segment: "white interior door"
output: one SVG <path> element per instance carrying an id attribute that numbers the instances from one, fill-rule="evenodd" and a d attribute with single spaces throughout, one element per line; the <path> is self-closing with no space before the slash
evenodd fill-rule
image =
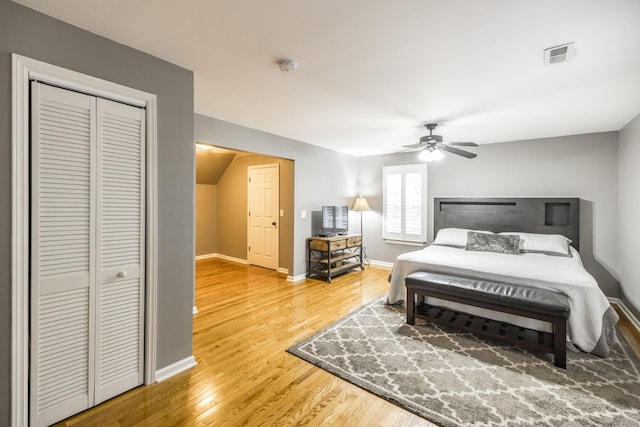
<path id="1" fill-rule="evenodd" d="M 95 405 L 143 383 L 144 293 L 144 253 L 145 183 L 144 179 L 145 139 L 145 113 L 143 109 L 98 98 L 97 103 L 98 130 L 97 173 L 97 251 L 96 265 L 98 290 L 96 294 L 96 390 Z"/>
<path id="2" fill-rule="evenodd" d="M 144 259 L 144 184 L 142 167 L 144 156 L 144 116 L 141 109 L 38 83 L 32 83 L 31 192 L 31 297 L 30 416 L 32 425 L 49 425 L 142 383 L 143 296 L 144 282 L 142 263 Z"/>
<path id="3" fill-rule="evenodd" d="M 278 266 L 279 236 L 279 164 L 248 166 L 248 263 L 271 269 L 277 270 Z"/>
<path id="4" fill-rule="evenodd" d="M 31 249 L 31 326 L 30 404 L 32 425 L 47 425 L 87 408 L 93 400 L 93 369 L 90 351 L 93 345 L 92 322 L 91 314 L 95 287 L 94 263 L 95 255 L 95 175 L 92 171 L 95 163 L 95 104 L 89 96 L 38 84 L 32 84 L 32 92 Z"/>

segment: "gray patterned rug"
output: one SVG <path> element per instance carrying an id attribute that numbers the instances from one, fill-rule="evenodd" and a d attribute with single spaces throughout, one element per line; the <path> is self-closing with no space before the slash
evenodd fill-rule
<path id="1" fill-rule="evenodd" d="M 639 361 L 625 342 L 613 347 L 609 357 L 603 359 L 588 354 L 568 352 L 568 370 L 553 367 L 550 356 L 535 354 L 496 342 L 476 338 L 469 334 L 441 328 L 432 324 L 410 326 L 405 323 L 405 313 L 402 307 L 384 305 L 382 298 L 361 308 L 302 342 L 290 348 L 289 352 L 333 374 L 433 422 L 446 426 L 472 425 L 495 426 L 543 425 L 552 426 L 611 426 L 640 425 L 640 392 Z"/>

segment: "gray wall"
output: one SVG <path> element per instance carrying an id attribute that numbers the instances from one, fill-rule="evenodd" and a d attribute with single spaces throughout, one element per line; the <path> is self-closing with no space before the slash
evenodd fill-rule
<path id="1" fill-rule="evenodd" d="M 11 314 L 11 57 L 12 52 L 158 95 L 159 228 L 158 346 L 157 368 L 161 368 L 191 355 L 192 331 L 192 307 L 194 272 L 193 250 L 194 204 L 193 83 L 192 72 L 59 21 L 7 0 L 0 0 L 0 326 L 0 425 L 10 425 Z"/>
<path id="2" fill-rule="evenodd" d="M 640 308 L 640 271 L 638 267 L 638 244 L 640 240 L 640 114 L 635 119 L 622 129 L 619 134 L 619 219 L 620 243 L 619 247 L 620 261 L 620 284 L 625 298 L 635 307 L 637 316 Z"/>
<path id="3" fill-rule="evenodd" d="M 428 171 L 428 227 L 429 241 L 433 240 L 433 197 L 579 197 L 581 201 L 581 253 L 586 269 L 594 276 L 605 293 L 610 296 L 618 296 L 619 287 L 617 282 L 618 262 L 617 227 L 618 219 L 617 173 L 618 155 L 617 132 L 593 134 L 484 145 L 473 150 L 479 156 L 472 160 L 446 154 L 444 160 L 429 164 Z M 364 157 L 359 159 L 359 191 L 366 196 L 373 211 L 364 213 L 365 244 L 369 257 L 374 260 L 393 262 L 400 253 L 418 248 L 408 246 L 388 244 L 382 240 L 382 166 L 417 162 L 414 154 Z"/>
<path id="4" fill-rule="evenodd" d="M 288 273 L 294 276 L 305 274 L 306 270 L 305 254 L 306 240 L 311 232 L 311 211 L 320 209 L 323 204 L 351 204 L 356 194 L 357 170 L 357 158 L 294 140 L 263 132 L 197 114 L 195 114 L 195 140 L 224 147 L 289 159 L 295 162 L 294 172 L 295 182 L 294 197 L 293 270 Z M 306 211 L 306 218 L 301 218 L 302 210 Z"/>

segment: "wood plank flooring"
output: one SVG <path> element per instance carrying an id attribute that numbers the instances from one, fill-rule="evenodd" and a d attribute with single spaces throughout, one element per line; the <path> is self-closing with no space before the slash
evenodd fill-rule
<path id="1" fill-rule="evenodd" d="M 197 261 L 196 272 L 196 302 L 199 312 L 194 318 L 193 353 L 199 365 L 161 383 L 140 387 L 62 422 L 59 426 L 202 426 L 277 425 L 428 426 L 433 424 L 287 353 L 286 349 L 388 291 L 387 270 L 373 267 L 334 278 L 331 284 L 312 279 L 293 284 L 274 271 L 215 259 Z M 624 318 L 620 323 L 621 331 L 638 351 L 640 347 L 640 334 Z"/>
<path id="2" fill-rule="evenodd" d="M 637 355 L 640 357 L 640 333 L 617 305 L 613 304 L 613 306 L 620 318 L 617 324 L 617 329 L 619 333 L 623 336 L 635 353 Z"/>
<path id="3" fill-rule="evenodd" d="M 253 426 L 270 425 L 429 426 L 433 424 L 287 353 L 286 349 L 388 291 L 388 270 L 370 267 L 334 278 L 331 284 L 314 279 L 296 283 L 287 282 L 284 276 L 270 270 L 217 259 L 197 261 L 196 268 L 196 303 L 199 313 L 194 316 L 193 352 L 198 366 L 160 383 L 138 388 L 64 421 L 59 426 Z"/>

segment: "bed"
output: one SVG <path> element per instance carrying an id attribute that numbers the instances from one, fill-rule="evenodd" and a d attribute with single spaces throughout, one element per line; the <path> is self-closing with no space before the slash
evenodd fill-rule
<path id="1" fill-rule="evenodd" d="M 616 342 L 615 326 L 618 317 L 594 279 L 583 267 L 579 253 L 579 199 L 511 198 L 507 199 L 435 198 L 434 203 L 434 233 L 437 237 L 432 244 L 423 249 L 399 255 L 390 276 L 390 288 L 387 300 L 388 304 L 403 304 L 406 299 L 405 276 L 417 271 L 423 271 L 497 281 L 516 285 L 533 286 L 561 293 L 568 297 L 571 310 L 567 331 L 567 349 L 574 351 L 583 351 L 603 357 L 608 355 L 610 346 Z M 549 331 L 551 327 L 547 322 L 431 298 L 427 304 L 446 307 L 535 330 Z M 467 236 L 478 237 L 479 232 L 506 233 L 520 232 L 518 254 L 466 249 Z M 556 246 L 548 246 L 549 242 L 556 244 L 563 239 L 554 236 L 565 237 L 567 253 L 555 252 Z M 524 239 L 528 239 L 526 248 L 522 247 Z M 541 241 L 543 246 L 536 246 Z"/>

